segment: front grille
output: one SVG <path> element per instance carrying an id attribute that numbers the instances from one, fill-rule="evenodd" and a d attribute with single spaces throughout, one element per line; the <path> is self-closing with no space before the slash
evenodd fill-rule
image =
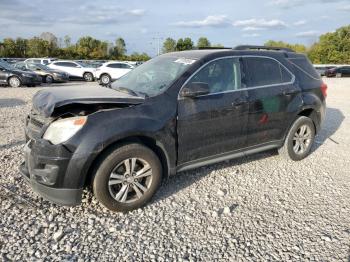
<path id="1" fill-rule="evenodd" d="M 37 139 L 41 138 L 42 132 L 42 130 L 45 124 L 51 120 L 48 118 L 42 118 L 40 115 L 36 114 L 32 111 L 28 116 L 26 129 L 26 133 L 29 138 L 33 139 Z"/>

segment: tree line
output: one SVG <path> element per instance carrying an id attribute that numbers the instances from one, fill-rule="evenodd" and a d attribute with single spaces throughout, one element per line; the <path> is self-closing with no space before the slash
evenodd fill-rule
<path id="1" fill-rule="evenodd" d="M 134 53 L 130 55 L 127 54 L 126 44 L 123 38 L 119 38 L 113 43 L 96 39 L 90 36 L 86 36 L 79 38 L 77 42 L 73 44 L 70 37 L 66 35 L 63 39 L 59 39 L 51 33 L 45 32 L 38 37 L 34 37 L 29 39 L 19 38 L 15 39 L 9 38 L 5 38 L 0 44 L 0 57 L 15 57 L 19 58 L 34 57 L 55 57 L 65 59 L 98 59 L 146 61 L 151 57 L 145 53 Z M 297 52 L 306 54 L 314 64 L 350 64 L 350 25 L 339 28 L 335 31 L 321 35 L 318 41 L 309 47 L 302 44 L 292 44 L 281 41 L 270 40 L 265 43 L 266 46 L 285 47 L 291 48 Z M 195 44 L 190 37 L 175 39 L 169 37 L 163 42 L 162 53 L 177 51 L 191 50 L 195 48 L 218 47 L 224 47 L 220 44 L 213 44 L 205 37 L 200 37 Z"/>
<path id="2" fill-rule="evenodd" d="M 19 38 L 14 39 L 10 38 L 5 38 L 0 44 L 0 57 L 14 57 L 18 58 L 37 57 L 55 57 L 63 59 L 75 59 L 116 60 L 146 61 L 151 58 L 145 53 L 132 53 L 131 55 L 127 55 L 126 43 L 123 38 L 119 38 L 113 43 L 96 39 L 90 36 L 86 36 L 79 38 L 77 42 L 73 44 L 70 37 L 66 35 L 63 39 L 59 39 L 51 33 L 45 32 L 38 37 L 34 37 L 29 39 Z"/>

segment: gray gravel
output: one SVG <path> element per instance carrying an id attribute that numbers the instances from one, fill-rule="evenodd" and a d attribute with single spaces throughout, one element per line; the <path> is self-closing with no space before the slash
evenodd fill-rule
<path id="1" fill-rule="evenodd" d="M 24 182 L 18 171 L 18 165 L 22 162 L 24 141 L 23 132 L 23 120 L 30 108 L 31 97 L 40 88 L 28 88 L 18 89 L 0 88 L 0 261 L 17 260 L 42 261 L 46 260 L 91 261 L 121 260 L 140 261 L 198 261 L 225 260 L 238 261 L 242 260 L 259 261 L 263 260 L 294 261 L 308 260 L 315 261 L 350 261 L 350 108 L 350 79 L 326 79 L 329 86 L 328 107 L 325 125 L 318 137 L 311 156 L 298 163 L 283 160 L 274 152 L 268 152 L 178 174 L 167 181 L 148 207 L 125 214 L 113 214 L 100 206 L 89 191 L 85 193 L 82 205 L 70 208 L 56 206 L 36 196 Z"/>

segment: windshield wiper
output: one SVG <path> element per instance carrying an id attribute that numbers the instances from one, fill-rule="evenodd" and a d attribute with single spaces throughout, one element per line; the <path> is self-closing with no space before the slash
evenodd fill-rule
<path id="1" fill-rule="evenodd" d="M 120 91 L 124 93 L 130 94 L 134 96 L 138 96 L 138 94 L 134 91 L 130 89 L 123 87 L 116 87 L 112 88 L 116 90 L 119 91 Z"/>

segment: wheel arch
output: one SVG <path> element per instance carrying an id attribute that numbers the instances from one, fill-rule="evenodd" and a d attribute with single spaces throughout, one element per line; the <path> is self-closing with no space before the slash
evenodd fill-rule
<path id="1" fill-rule="evenodd" d="M 84 185 L 87 186 L 91 185 L 92 180 L 94 173 L 96 167 L 108 152 L 119 146 L 131 143 L 138 143 L 147 147 L 151 149 L 158 157 L 162 165 L 164 177 L 162 178 L 166 178 L 171 174 L 170 165 L 170 160 L 168 155 L 163 145 L 158 141 L 153 138 L 146 136 L 140 135 L 132 136 L 123 138 L 118 140 L 111 143 L 107 146 L 95 156 L 87 170 L 88 170 L 85 178 Z"/>
<path id="2" fill-rule="evenodd" d="M 301 110 L 300 111 L 296 117 L 303 116 L 307 117 L 311 119 L 313 123 L 315 128 L 316 134 L 319 132 L 320 126 L 320 117 L 315 108 L 309 107 L 310 108 L 305 108 Z"/>
<path id="3" fill-rule="evenodd" d="M 20 83 L 23 83 L 23 81 L 21 77 L 21 76 L 14 74 L 12 74 L 8 76 L 7 79 L 7 84 L 9 84 L 9 82 L 10 78 L 15 77 L 20 78 L 18 79 L 22 82 Z"/>

